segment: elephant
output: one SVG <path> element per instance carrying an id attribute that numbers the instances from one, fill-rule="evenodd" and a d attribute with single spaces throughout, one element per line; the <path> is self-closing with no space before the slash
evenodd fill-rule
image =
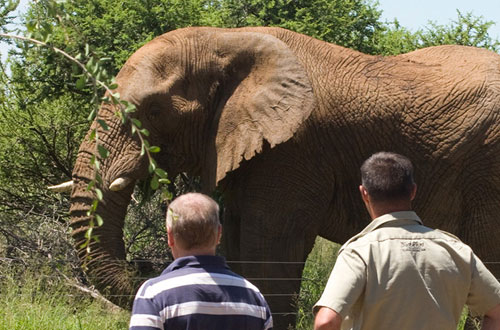
<path id="1" fill-rule="evenodd" d="M 255 283 L 266 296 L 274 315 L 275 328 L 284 329 L 295 320 L 293 304 L 294 294 L 298 292 L 304 263 L 318 235 L 341 244 L 365 227 L 370 220 L 358 192 L 360 181 L 359 167 L 372 153 L 384 150 L 404 154 L 413 160 L 419 191 L 413 206 L 426 225 L 451 232 L 470 245 L 499 278 L 500 250 L 497 242 L 500 232 L 500 55 L 484 49 L 452 45 L 431 47 L 396 56 L 387 57 L 367 55 L 281 28 L 271 27 L 233 28 L 191 27 L 168 32 L 147 43 L 130 57 L 116 77 L 120 97 L 136 106 L 135 117 L 150 131 L 149 143 L 162 149 L 154 159 L 172 178 L 181 172 L 200 177 L 202 192 L 209 194 L 217 190 L 224 197 L 222 249 L 228 261 L 239 261 L 232 268 Z M 109 150 L 109 156 L 100 163 L 102 199 L 97 210 L 105 222 L 93 231 L 100 239 L 91 243 L 91 260 L 84 261 L 95 286 L 117 304 L 128 306 L 130 299 L 121 296 L 134 294 L 140 284 L 133 280 L 139 271 L 126 261 L 122 228 L 135 183 L 148 176 L 148 161 L 141 153 L 141 142 L 115 113 L 120 106 L 103 102 L 97 114 L 107 123 L 108 131 L 95 121 L 88 132 L 98 129 L 101 144 Z M 76 246 L 82 259 L 87 257 L 82 244 L 91 217 L 87 214 L 95 195 L 86 188 L 95 175 L 91 160 L 96 148 L 95 142 L 88 137 L 81 143 L 72 175 L 70 217 Z"/>

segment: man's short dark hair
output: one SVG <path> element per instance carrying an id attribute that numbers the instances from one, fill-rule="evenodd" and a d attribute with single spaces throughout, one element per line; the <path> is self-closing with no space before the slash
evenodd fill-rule
<path id="1" fill-rule="evenodd" d="M 413 166 L 410 160 L 406 157 L 399 154 L 388 152 L 379 152 L 374 154 L 365 161 L 361 167 L 361 174 L 362 184 L 365 188 L 370 196 L 375 201 L 379 201 L 402 200 L 410 198 L 414 185 L 413 170 Z"/>

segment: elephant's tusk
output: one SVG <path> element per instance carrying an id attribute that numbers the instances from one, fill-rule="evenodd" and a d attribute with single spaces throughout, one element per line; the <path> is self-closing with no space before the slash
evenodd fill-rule
<path id="1" fill-rule="evenodd" d="M 56 192 L 70 192 L 74 184 L 75 183 L 71 180 L 57 185 L 47 187 L 48 189 L 53 191 Z"/>
<path id="2" fill-rule="evenodd" d="M 130 184 L 133 180 L 127 177 L 120 177 L 115 180 L 110 184 L 109 189 L 112 191 L 118 191 L 122 190 Z"/>

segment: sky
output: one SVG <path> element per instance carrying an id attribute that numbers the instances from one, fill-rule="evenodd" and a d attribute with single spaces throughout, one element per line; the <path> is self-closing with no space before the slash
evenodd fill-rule
<path id="1" fill-rule="evenodd" d="M 496 24 L 489 29 L 490 36 L 500 40 L 500 0 L 378 0 L 379 4 L 378 9 L 382 11 L 382 21 L 392 21 L 397 18 L 401 26 L 408 28 L 414 32 L 420 28 L 424 28 L 430 20 L 441 25 L 447 25 L 458 18 L 457 9 L 463 14 L 470 12 L 477 17 L 482 16 L 484 20 L 496 22 Z M 0 50 L 1 58 L 5 59 L 8 45 L 4 42 L 0 42 Z M 22 0 L 19 8 L 22 12 L 29 0 Z"/>
<path id="2" fill-rule="evenodd" d="M 379 4 L 378 8 L 382 11 L 382 20 L 392 21 L 396 17 L 402 26 L 408 28 L 414 32 L 420 28 L 424 28 L 430 20 L 440 25 L 447 25 L 458 19 L 457 9 L 464 15 L 470 12 L 477 17 L 482 16 L 485 21 L 492 21 L 496 23 L 489 30 L 490 37 L 500 39 L 500 0 L 378 0 Z"/>

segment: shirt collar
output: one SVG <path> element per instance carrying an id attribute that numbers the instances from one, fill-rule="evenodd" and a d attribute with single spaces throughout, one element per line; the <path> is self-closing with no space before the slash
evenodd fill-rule
<path id="1" fill-rule="evenodd" d="M 401 211 L 399 212 L 395 212 L 386 214 L 378 217 L 372 220 L 368 226 L 363 229 L 361 233 L 365 234 L 379 228 L 389 224 L 394 225 L 396 224 L 401 225 L 407 222 L 416 222 L 420 224 L 424 224 L 414 211 Z"/>
<path id="2" fill-rule="evenodd" d="M 341 248 L 339 252 L 343 250 L 345 246 L 363 236 L 377 229 L 382 227 L 393 226 L 402 226 L 417 223 L 421 225 L 424 223 L 422 221 L 414 211 L 399 211 L 385 214 L 374 219 L 359 233 L 347 241 Z"/>
<path id="3" fill-rule="evenodd" d="M 212 266 L 225 268 L 230 269 L 227 265 L 224 257 L 218 256 L 202 255 L 200 256 L 188 256 L 175 259 L 161 274 L 165 274 L 178 269 L 188 267 L 199 268 L 208 266 Z"/>

